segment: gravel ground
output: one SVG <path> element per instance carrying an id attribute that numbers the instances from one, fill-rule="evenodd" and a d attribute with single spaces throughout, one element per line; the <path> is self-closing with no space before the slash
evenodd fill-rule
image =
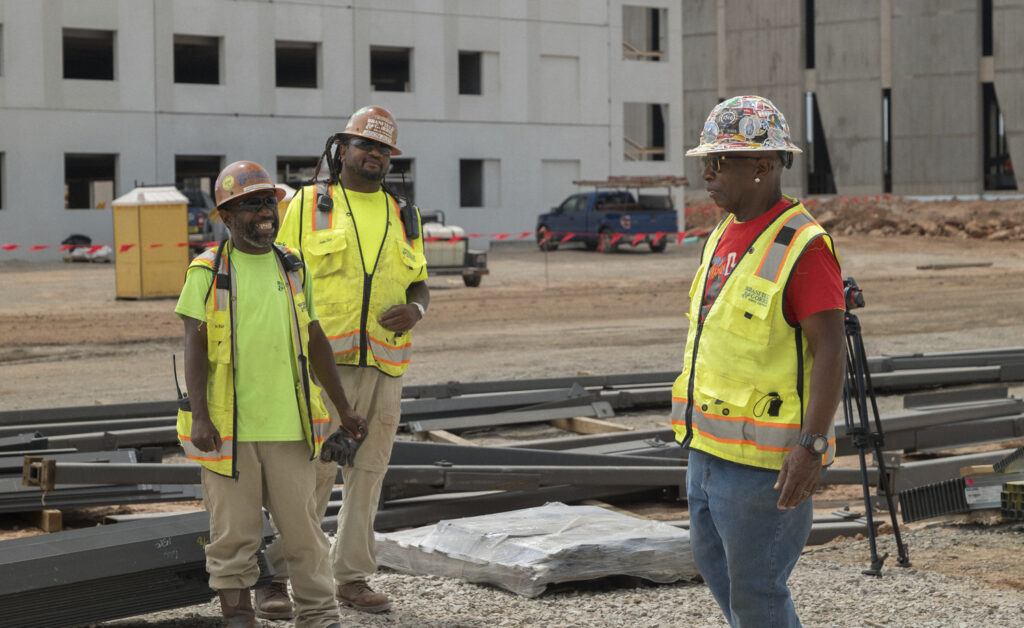
<path id="1" fill-rule="evenodd" d="M 393 610 L 376 616 L 342 609 L 343 626 L 456 627 L 558 626 L 562 628 L 610 626 L 667 626 L 714 627 L 727 625 L 706 586 L 700 583 L 653 584 L 623 579 L 558 586 L 532 600 L 495 588 L 442 577 L 408 575 L 384 571 L 373 578 L 370 585 L 394 597 Z M 870 554 L 867 540 L 845 541 L 806 550 L 789 582 L 804 626 L 840 627 L 869 626 L 957 628 L 993 626 L 1020 627 L 1024 616 L 1024 569 L 1017 563 L 1016 584 L 990 584 L 968 575 L 896 567 L 893 536 L 879 537 L 879 553 L 891 552 L 880 577 L 862 575 Z M 905 532 L 904 536 L 913 565 L 916 557 L 955 552 L 955 545 L 1004 545 L 1006 551 L 1019 551 L 1024 535 L 1024 523 L 991 525 L 940 525 Z M 122 628 L 146 628 L 219 625 L 219 607 L 213 603 L 181 610 L 102 624 Z M 262 621 L 260 626 L 285 628 L 294 622 Z"/>
<path id="2" fill-rule="evenodd" d="M 685 331 L 685 294 L 696 263 L 695 246 L 671 247 L 661 255 L 628 252 L 604 257 L 571 248 L 543 255 L 530 246 L 508 245 L 491 248 L 491 272 L 479 289 L 467 290 L 445 276 L 432 279 L 432 307 L 417 336 L 418 349 L 406 383 L 431 384 L 447 380 L 476 381 L 589 373 L 650 372 L 677 368 Z M 173 394 L 169 356 L 181 353 L 181 323 L 172 315 L 173 301 L 113 301 L 113 268 L 94 265 L 34 265 L 3 263 L 0 272 L 0 395 L 5 409 L 166 399 Z M 1024 626 L 1024 527 L 1018 523 L 983 527 L 958 524 L 914 529 L 905 534 L 914 567 L 901 570 L 890 557 L 881 579 L 860 575 L 870 556 L 866 541 L 850 541 L 808 550 L 790 580 L 797 607 L 807 626 Z M 861 316 L 869 355 L 975 349 L 1021 344 L 1024 334 L 1020 308 L 1024 294 L 1024 253 L 1018 243 L 912 239 L 881 239 L 857 236 L 837 239 L 844 258 L 844 273 L 855 275 L 869 300 Z M 376 617 L 343 610 L 343 626 L 723 626 L 720 612 L 703 584 L 652 585 L 621 581 L 561 586 L 535 599 L 450 579 L 381 572 L 371 583 L 395 599 L 393 611 Z M 212 603 L 101 624 L 137 628 L 219 627 L 219 605 Z M 664 413 L 615 419 L 642 428 L 664 425 Z M 917 270 L 941 262 L 971 264 L 946 270 Z M 498 435 L 483 433 L 468 436 L 482 445 Z M 883 537 L 882 550 L 895 554 L 890 537 Z M 291 622 L 264 622 L 264 626 L 290 627 Z M 548 436 L 540 426 L 526 438 Z M 896 402 L 883 413 L 899 411 Z"/>

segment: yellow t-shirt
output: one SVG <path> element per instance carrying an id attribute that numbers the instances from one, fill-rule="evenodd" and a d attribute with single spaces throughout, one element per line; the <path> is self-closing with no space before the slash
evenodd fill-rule
<path id="1" fill-rule="evenodd" d="M 344 203 L 347 197 L 356 228 L 365 271 L 372 272 L 385 236 L 388 212 L 395 209 L 389 197 L 381 190 L 371 193 L 366 193 L 345 189 L 343 194 L 338 195 L 335 199 L 335 203 Z"/>
<path id="2" fill-rule="evenodd" d="M 278 267 L 275 252 L 252 256 L 236 249 L 229 254 L 233 277 L 237 286 L 235 354 L 235 385 L 238 414 L 236 441 L 243 442 L 294 441 L 305 439 L 295 391 L 298 377 L 292 355 L 293 330 L 287 288 Z M 175 308 L 176 315 L 203 321 L 206 316 L 205 298 L 214 274 L 202 267 L 189 268 L 183 289 Z M 304 290 L 310 320 L 316 320 L 311 276 L 306 276 Z"/>

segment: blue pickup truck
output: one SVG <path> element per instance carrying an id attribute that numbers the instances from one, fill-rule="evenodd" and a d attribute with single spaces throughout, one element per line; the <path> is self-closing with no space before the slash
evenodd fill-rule
<path id="1" fill-rule="evenodd" d="M 582 242 L 588 249 L 610 252 L 621 246 L 636 246 L 645 242 L 654 253 L 664 251 L 670 238 L 674 238 L 678 228 L 678 218 L 670 194 L 654 195 L 638 194 L 641 187 L 660 187 L 665 185 L 664 180 L 653 183 L 628 183 L 623 179 L 611 179 L 606 182 L 573 182 L 582 185 L 593 185 L 598 188 L 591 192 L 573 194 L 549 212 L 538 216 L 536 232 L 538 246 L 545 251 L 555 250 L 562 243 Z M 680 177 L 670 180 L 677 185 L 685 185 L 685 180 Z M 626 189 L 626 185 L 637 187 L 637 195 Z M 616 186 L 618 189 L 600 189 L 602 186 Z"/>

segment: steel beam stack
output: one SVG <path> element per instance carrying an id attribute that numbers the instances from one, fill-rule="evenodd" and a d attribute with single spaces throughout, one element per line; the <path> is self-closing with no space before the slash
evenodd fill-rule
<path id="1" fill-rule="evenodd" d="M 203 546 L 209 541 L 209 520 L 205 511 L 55 533 L 0 542 L 0 628 L 51 628 L 103 621 L 207 602 L 216 594 L 208 586 Z M 261 550 L 258 556 L 261 569 L 260 584 L 269 584 L 272 572 Z M 265 520 L 265 536 L 273 537 Z"/>

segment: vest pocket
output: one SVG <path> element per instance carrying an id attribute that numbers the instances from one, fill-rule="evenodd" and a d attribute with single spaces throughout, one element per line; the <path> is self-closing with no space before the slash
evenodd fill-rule
<path id="1" fill-rule="evenodd" d="M 309 233 L 305 239 L 304 250 L 309 259 L 309 266 L 314 277 L 321 277 L 339 273 L 343 267 L 344 257 L 344 250 L 348 247 L 345 229 L 326 229 Z"/>
<path id="2" fill-rule="evenodd" d="M 230 323 L 228 311 L 218 310 L 213 312 L 212 317 L 207 326 L 208 341 L 207 346 L 208 354 L 207 358 L 209 362 L 217 364 L 230 364 L 231 360 Z"/>
<path id="3" fill-rule="evenodd" d="M 697 407 L 703 411 L 713 414 L 723 414 L 721 410 L 727 410 L 727 414 L 740 414 L 748 407 L 755 391 L 754 385 L 717 373 L 706 371 L 698 372 L 695 384 Z"/>
<path id="4" fill-rule="evenodd" d="M 406 283 L 412 283 L 419 275 L 422 268 L 426 263 L 424 256 L 403 240 L 396 240 L 397 248 L 396 253 L 401 260 L 404 267 L 400 270 Z"/>
<path id="5" fill-rule="evenodd" d="M 777 300 L 781 298 L 780 285 L 754 276 L 747 276 L 742 284 L 733 287 L 725 294 L 720 296 L 722 309 L 717 320 L 722 329 L 739 336 L 758 345 L 765 345 L 770 343 L 774 320 L 773 311 L 779 305 Z"/>

